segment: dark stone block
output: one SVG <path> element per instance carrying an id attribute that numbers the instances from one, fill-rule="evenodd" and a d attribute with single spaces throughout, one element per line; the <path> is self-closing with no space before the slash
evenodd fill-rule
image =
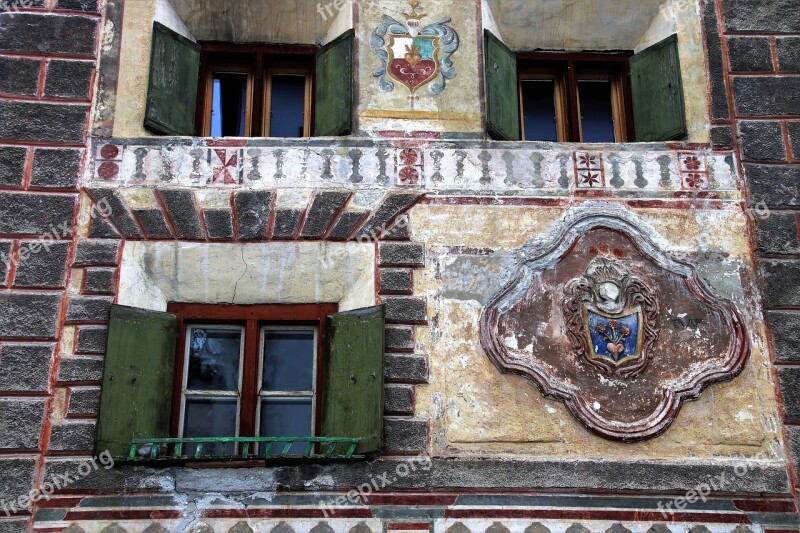
<path id="1" fill-rule="evenodd" d="M 344 191 L 323 191 L 315 194 L 300 236 L 307 238 L 313 238 L 317 239 L 322 238 L 330 225 L 334 216 L 345 204 L 350 197 L 352 193 Z"/>
<path id="2" fill-rule="evenodd" d="M 94 67 L 94 62 L 82 61 L 71 61 L 51 60 L 48 68 L 45 89 L 45 95 L 51 97 L 57 97 L 81 99 L 86 99 L 90 96 L 89 93 Z"/>
<path id="3" fill-rule="evenodd" d="M 5 343 L 0 348 L 0 390 L 7 392 L 46 392 L 48 387 L 49 371 L 55 344 L 33 344 Z"/>
<path id="4" fill-rule="evenodd" d="M 411 294 L 413 291 L 413 275 L 411 269 L 380 269 L 380 290 L 381 294 Z"/>
<path id="5" fill-rule="evenodd" d="M 426 450 L 428 435 L 428 425 L 426 421 L 401 419 L 384 419 L 384 436 L 385 440 L 384 449 L 390 452 L 419 452 Z"/>
<path id="6" fill-rule="evenodd" d="M 761 0 L 727 0 L 723 4 L 724 15 L 727 29 L 731 31 L 759 31 L 767 33 L 800 33 L 800 13 L 795 0 L 771 0 L 767 5 Z"/>
<path id="7" fill-rule="evenodd" d="M 793 154 L 795 160 L 800 160 L 800 122 L 788 122 L 788 129 L 791 147 Z"/>
<path id="8" fill-rule="evenodd" d="M 106 346 L 108 331 L 106 327 L 102 326 L 78 326 L 77 330 L 78 338 L 76 346 L 76 353 L 85 354 L 104 354 L 106 350 Z"/>
<path id="9" fill-rule="evenodd" d="M 68 411 L 68 415 L 98 415 L 100 399 L 100 389 L 78 388 L 70 389 Z"/>
<path id="10" fill-rule="evenodd" d="M 95 423 L 68 423 L 60 425 L 54 425 L 51 430 L 50 445 L 49 449 L 53 451 L 88 451 L 93 450 L 95 441 Z"/>
<path id="11" fill-rule="evenodd" d="M 729 37 L 728 42 L 730 55 L 731 67 L 733 71 L 773 71 L 770 41 L 767 37 Z"/>
<path id="12" fill-rule="evenodd" d="M 31 177 L 31 185 L 35 187 L 66 188 L 75 188 L 81 171 L 81 163 L 83 154 L 82 150 L 62 149 L 49 149 L 39 148 L 35 150 L 33 166 Z"/>
<path id="13" fill-rule="evenodd" d="M 150 239 L 171 239 L 173 236 L 167 224 L 164 216 L 160 209 L 155 208 L 153 209 L 137 209 L 133 211 Z"/>
<path id="14" fill-rule="evenodd" d="M 730 148 L 732 145 L 732 134 L 730 126 L 712 126 L 710 133 L 710 137 L 713 148 L 720 149 Z"/>
<path id="15" fill-rule="evenodd" d="M 33 96 L 37 94 L 38 88 L 40 66 L 40 62 L 37 60 L 22 58 L 4 57 L 0 57 L 0 93 L 6 93 Z"/>
<path id="16" fill-rule="evenodd" d="M 83 11 L 93 12 L 97 11 L 98 5 L 98 0 L 58 0 L 56 7 L 59 9 Z"/>
<path id="17" fill-rule="evenodd" d="M 759 76 L 754 77 L 740 76 L 733 78 L 734 93 L 738 115 L 746 116 L 800 115 L 800 76 L 792 77 L 781 77 Z"/>
<path id="18" fill-rule="evenodd" d="M 412 386 L 392 385 L 385 387 L 384 395 L 385 409 L 385 413 L 391 415 L 414 415 L 414 390 Z"/>
<path id="19" fill-rule="evenodd" d="M 3 311 L 0 315 L 0 335 L 11 338 L 45 338 L 50 339 L 55 338 L 58 315 L 61 299 L 60 295 L 32 293 L 2 292 L 0 296 L 0 307 Z"/>
<path id="20" fill-rule="evenodd" d="M 754 217 L 757 231 L 758 252 L 762 254 L 800 254 L 800 240 L 798 233 L 797 215 L 793 212 L 779 211 L 772 211 L 767 218 L 760 217 L 757 213 Z"/>
<path id="21" fill-rule="evenodd" d="M 114 228 L 109 220 L 100 214 L 93 211 L 90 215 L 90 226 L 89 237 L 93 239 L 120 239 L 121 235 Z"/>
<path id="22" fill-rule="evenodd" d="M 800 261 L 772 260 L 761 260 L 760 264 L 764 288 L 764 304 L 768 308 L 800 307 Z"/>
<path id="23" fill-rule="evenodd" d="M 800 37 L 780 37 L 776 39 L 778 63 L 780 71 L 800 71 Z"/>
<path id="24" fill-rule="evenodd" d="M 67 261 L 71 246 L 71 242 L 38 241 L 22 241 L 18 258 L 16 275 L 14 281 L 14 286 L 22 287 L 64 288 L 66 282 L 66 275 Z"/>
<path id="25" fill-rule="evenodd" d="M 800 464 L 800 426 L 785 426 L 786 435 L 788 440 L 788 444 L 790 455 L 789 459 L 791 460 L 796 472 Z"/>
<path id="26" fill-rule="evenodd" d="M 58 382 L 100 382 L 103 378 L 104 363 L 103 359 L 97 359 L 82 357 L 66 357 L 60 360 Z"/>
<path id="27" fill-rule="evenodd" d="M 776 359 L 782 362 L 796 362 L 800 361 L 800 337 L 797 333 L 800 329 L 800 314 L 793 312 L 780 312 L 772 311 L 767 313 L 767 320 L 772 333 L 776 349 Z"/>
<path id="28" fill-rule="evenodd" d="M 95 19 L 77 16 L 62 16 L 42 15 L 31 13 L 15 13 L 13 17 L 0 15 L 0 51 L 16 52 L 47 55 L 52 54 L 66 54 L 92 56 L 95 50 L 95 35 L 97 24 Z"/>
<path id="29" fill-rule="evenodd" d="M 414 333 L 414 327 L 410 326 L 387 326 L 385 332 L 385 350 L 392 352 L 413 352 L 415 346 Z"/>
<path id="30" fill-rule="evenodd" d="M 345 211 L 330 232 L 328 238 L 335 241 L 345 241 L 357 228 L 366 215 L 367 211 Z"/>
<path id="31" fill-rule="evenodd" d="M 725 71 L 722 52 L 722 47 L 718 24 L 718 17 L 714 0 L 703 0 L 703 23 L 705 31 L 707 55 L 708 61 L 710 93 L 711 98 L 710 105 L 712 118 L 716 120 L 727 120 L 729 116 L 727 93 L 725 83 Z"/>
<path id="32" fill-rule="evenodd" d="M 398 215 L 415 204 L 424 195 L 417 193 L 413 193 L 393 191 L 387 194 L 380 205 L 360 230 L 357 237 L 373 240 L 378 240 L 389 228 L 388 224 Z"/>
<path id="33" fill-rule="evenodd" d="M 381 243 L 379 248 L 380 262 L 380 266 L 386 267 L 390 266 L 398 267 L 402 266 L 417 267 L 425 266 L 425 253 L 423 244 L 411 243 Z"/>
<path id="34" fill-rule="evenodd" d="M 77 245 L 75 261 L 75 265 L 82 266 L 113 266 L 117 265 L 117 259 L 119 248 L 119 241 L 113 240 L 80 240 Z"/>
<path id="35" fill-rule="evenodd" d="M 31 489 L 33 485 L 36 464 L 34 458 L 4 458 L 0 460 L 0 478 L 3 482 L 0 486 L 0 499 L 11 501 L 17 499 L 21 495 L 27 494 Z"/>
<path id="36" fill-rule="evenodd" d="M 54 231 L 62 232 L 65 223 L 70 230 L 73 210 L 77 199 L 77 195 L 32 194 L 13 192 L 0 192 L 0 233 L 9 234 L 37 235 L 50 233 Z"/>
<path id="37" fill-rule="evenodd" d="M 274 193 L 270 191 L 236 191 L 234 201 L 237 213 L 239 235 L 241 240 L 258 240 L 266 238 L 266 232 L 270 217 Z"/>
<path id="38" fill-rule="evenodd" d="M 765 204 L 769 206 L 787 207 L 800 205 L 800 167 L 767 165 L 745 164 L 745 173 L 750 186 L 752 205 Z"/>
<path id="39" fill-rule="evenodd" d="M 88 192 L 97 203 L 103 206 L 102 212 L 108 214 L 108 217 L 123 236 L 130 239 L 141 239 L 145 237 L 129 210 L 118 189 L 96 188 L 87 188 Z"/>
<path id="40" fill-rule="evenodd" d="M 27 450 L 36 450 L 39 445 L 41 429 L 44 418 L 45 406 L 45 399 L 13 399 L 3 401 L 0 410 L 0 427 L 4 428 L 0 433 L 0 449 Z"/>
<path id="41" fill-rule="evenodd" d="M 112 304 L 113 298 L 109 297 L 90 297 L 76 296 L 69 299 L 67 311 L 67 321 L 72 322 L 100 322 L 107 321 L 109 317 L 110 308 Z"/>
<path id="42" fill-rule="evenodd" d="M 384 361 L 384 371 L 385 379 L 390 382 L 401 383 L 427 383 L 429 374 L 428 360 L 426 356 L 414 355 L 386 354 Z"/>
<path id="43" fill-rule="evenodd" d="M 161 196 L 177 233 L 177 238 L 184 239 L 201 240 L 205 238 L 195 201 L 194 191 L 189 190 L 159 190 L 158 192 Z"/>
<path id="44" fill-rule="evenodd" d="M 27 520 L 26 518 L 17 518 L 13 519 L 0 519 L 0 533 L 28 533 Z"/>
<path id="45" fill-rule="evenodd" d="M 10 267 L 12 263 L 10 255 L 12 242 L 8 241 L 0 241 L 0 285 L 6 285 L 8 282 L 7 278 Z"/>
<path id="46" fill-rule="evenodd" d="M 406 215 L 401 215 L 397 220 L 383 236 L 382 239 L 391 241 L 392 240 L 406 241 L 411 239 L 410 218 Z"/>
<path id="47" fill-rule="evenodd" d="M 787 420 L 795 421 L 800 419 L 800 368 L 796 368 L 778 367 L 778 373 L 781 391 L 783 395 L 785 414 Z"/>
<path id="48" fill-rule="evenodd" d="M 116 273 L 116 269 L 110 268 L 87 268 L 85 272 L 84 285 L 84 294 L 115 294 L 116 290 L 116 282 L 115 277 Z"/>
<path id="49" fill-rule="evenodd" d="M 67 105 L 47 103 L 11 101 L 0 101 L 0 115 L 3 119 L 0 123 L 0 139 L 18 141 L 80 143 L 83 139 L 87 116 L 88 106 L 80 105 Z"/>
<path id="50" fill-rule="evenodd" d="M 232 211 L 227 209 L 206 209 L 204 212 L 206 227 L 210 239 L 228 241 L 234 239 L 233 216 Z"/>
<path id="51" fill-rule="evenodd" d="M 292 240 L 297 229 L 299 223 L 305 211 L 289 209 L 277 209 L 276 212 L 272 238 L 275 239 Z"/>
<path id="52" fill-rule="evenodd" d="M 21 186 L 23 182 L 25 165 L 27 150 L 21 147 L 0 147 L 0 185 L 5 186 Z"/>
<path id="53" fill-rule="evenodd" d="M 423 323 L 427 320 L 426 303 L 425 298 L 415 297 L 395 297 L 385 299 L 386 313 L 386 320 L 390 322 L 409 323 L 415 324 L 418 323 Z"/>
<path id="54" fill-rule="evenodd" d="M 782 131 L 780 123 L 776 122 L 750 121 L 743 121 L 739 123 L 739 131 L 741 138 L 745 160 L 758 161 L 767 161 L 786 160 L 786 155 Z"/>

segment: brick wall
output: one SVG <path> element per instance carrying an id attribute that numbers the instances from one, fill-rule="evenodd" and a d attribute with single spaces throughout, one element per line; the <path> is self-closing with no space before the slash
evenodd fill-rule
<path id="1" fill-rule="evenodd" d="M 743 161 L 743 171 L 749 186 L 751 210 L 756 229 L 756 252 L 762 279 L 763 300 L 767 311 L 785 417 L 787 435 L 796 465 L 800 452 L 800 239 L 797 234 L 800 209 L 800 11 L 796 0 L 720 0 L 705 3 L 706 25 L 712 73 L 712 92 L 716 139 L 722 140 L 731 135 Z M 711 25 L 710 14 L 716 18 Z"/>
<path id="2" fill-rule="evenodd" d="M 44 456 L 61 453 L 81 440 L 81 425 L 52 431 L 45 419 L 56 407 L 54 394 L 58 372 L 58 354 L 66 340 L 62 330 L 67 310 L 67 283 L 75 252 L 72 238 L 79 197 L 77 182 L 84 163 L 88 113 L 95 76 L 99 10 L 97 0 L 25 0 L 0 16 L 0 252 L 4 260 L 0 265 L 0 463 L 0 500 L 26 494 L 42 477 Z M 23 531 L 27 517 L 24 511 L 10 518 L 0 511 L 0 532 Z M 68 367 L 60 369 L 62 374 L 74 371 Z M 45 247 L 39 239 L 48 235 Z"/>

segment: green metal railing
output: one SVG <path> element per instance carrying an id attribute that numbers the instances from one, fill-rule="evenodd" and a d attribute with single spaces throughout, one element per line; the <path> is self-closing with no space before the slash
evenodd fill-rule
<path id="1" fill-rule="evenodd" d="M 255 460 L 311 459 L 361 459 L 365 456 L 355 454 L 360 438 L 293 437 L 215 437 L 211 438 L 156 438 L 132 440 L 128 461 L 222 461 Z M 304 444 L 303 453 L 291 452 Z"/>

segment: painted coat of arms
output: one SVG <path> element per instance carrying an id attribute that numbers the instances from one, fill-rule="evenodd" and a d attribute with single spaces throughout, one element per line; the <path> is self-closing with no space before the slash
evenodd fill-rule
<path id="1" fill-rule="evenodd" d="M 382 61 L 381 67 L 374 72 L 374 76 L 379 79 L 379 85 L 384 92 L 394 91 L 395 82 L 402 84 L 413 94 L 421 87 L 428 85 L 431 93 L 438 95 L 444 91 L 447 81 L 452 79 L 458 74 L 451 57 L 459 48 L 459 39 L 455 30 L 447 25 L 452 19 L 445 18 L 433 24 L 422 27 L 422 19 L 427 16 L 421 9 L 419 0 L 408 0 L 412 10 L 402 13 L 406 20 L 404 24 L 387 15 L 373 33 L 371 39 L 372 50 Z"/>

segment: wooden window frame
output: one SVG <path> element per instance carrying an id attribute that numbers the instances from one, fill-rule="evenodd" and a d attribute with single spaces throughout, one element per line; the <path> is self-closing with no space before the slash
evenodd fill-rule
<path id="1" fill-rule="evenodd" d="M 272 80 L 274 75 L 305 75 L 304 122 L 304 128 L 303 137 L 311 137 L 311 121 L 313 110 L 313 74 L 311 68 L 285 67 L 272 67 L 265 70 L 265 83 L 263 109 L 263 119 L 264 125 L 262 133 L 262 137 L 269 137 L 272 117 Z"/>
<path id="2" fill-rule="evenodd" d="M 326 316 L 339 312 L 339 306 L 335 303 L 302 304 L 226 305 L 179 303 L 169 303 L 167 311 L 177 316 L 177 328 L 178 334 L 173 382 L 172 413 L 170 425 L 170 436 L 179 437 L 183 434 L 183 406 L 186 369 L 187 332 L 189 326 L 203 325 L 209 327 L 224 325 L 238 325 L 244 327 L 243 350 L 240 378 L 242 384 L 236 436 L 256 436 L 258 407 L 260 400 L 261 354 L 264 326 L 314 326 L 317 332 L 314 385 L 315 386 L 312 417 L 314 421 L 313 434 L 318 436 L 321 430 L 322 402 L 325 369 L 324 344 L 325 340 Z"/>
<path id="3" fill-rule="evenodd" d="M 314 83 L 314 59 L 319 48 L 315 46 L 303 45 L 259 45 L 207 42 L 202 42 L 200 54 L 200 78 L 198 82 L 198 105 L 196 113 L 197 134 L 208 136 L 210 131 L 211 80 L 214 72 L 224 71 L 225 68 L 244 68 L 252 70 L 252 90 L 249 100 L 249 118 L 246 130 L 250 132 L 247 136 L 256 135 L 266 136 L 268 129 L 267 73 L 271 70 L 291 70 L 304 71 L 307 75 L 305 133 L 308 138 L 312 135 L 311 127 L 313 123 L 314 105 L 313 93 Z"/>
<path id="4" fill-rule="evenodd" d="M 529 68 L 519 73 L 519 97 L 520 101 L 521 139 L 526 140 L 525 127 L 525 119 L 523 103 L 523 82 L 528 81 L 538 81 L 542 80 L 554 82 L 555 92 L 555 102 L 557 142 L 568 142 L 567 123 L 565 119 L 567 113 L 566 108 L 567 95 L 564 80 L 564 74 L 555 69 L 539 68 Z"/>
<path id="5" fill-rule="evenodd" d="M 629 51 L 621 52 L 607 53 L 528 52 L 518 53 L 518 74 L 521 89 L 521 80 L 560 78 L 561 108 L 557 107 L 559 130 L 559 142 L 582 142 L 582 130 L 578 84 L 581 80 L 602 78 L 612 80 L 612 105 L 614 116 L 616 142 L 628 142 L 635 139 L 635 130 L 633 122 L 632 99 L 629 78 L 629 61 L 633 53 Z M 520 117 L 524 141 L 524 110 L 522 106 L 522 94 L 520 94 Z M 556 98 L 558 104 L 559 94 Z"/>
<path id="6" fill-rule="evenodd" d="M 238 64 L 232 64 L 216 63 L 209 67 L 206 76 L 206 84 L 204 90 L 204 106 L 203 127 L 202 134 L 207 137 L 211 135 L 212 119 L 213 82 L 215 74 L 220 73 L 244 73 L 248 75 L 245 106 L 245 128 L 244 137 L 250 137 L 252 130 L 252 121 L 254 89 L 254 73 L 252 68 Z"/>

